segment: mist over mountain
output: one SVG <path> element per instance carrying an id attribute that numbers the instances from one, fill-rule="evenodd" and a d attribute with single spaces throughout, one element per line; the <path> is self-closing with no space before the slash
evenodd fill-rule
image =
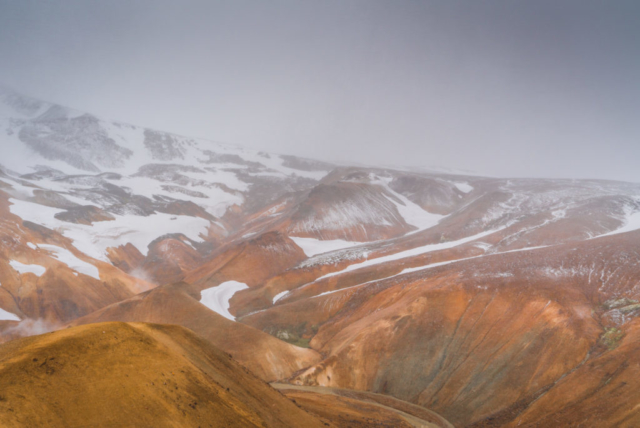
<path id="1" fill-rule="evenodd" d="M 0 81 L 23 93 L 90 112 L 99 117 L 266 151 L 347 164 L 426 166 L 446 167 L 500 177 L 587 178 L 640 182 L 635 160 L 640 156 L 640 128 L 636 120 L 639 109 L 640 37 L 636 18 L 640 8 L 636 1 L 622 0 L 611 6 L 595 0 L 540 1 L 524 4 L 492 0 L 478 5 L 464 1 L 434 2 L 360 0 L 309 2 L 243 0 L 239 2 L 190 0 L 179 4 L 165 0 L 91 2 L 67 0 L 64 4 L 27 0 L 3 3 L 0 18 Z"/>

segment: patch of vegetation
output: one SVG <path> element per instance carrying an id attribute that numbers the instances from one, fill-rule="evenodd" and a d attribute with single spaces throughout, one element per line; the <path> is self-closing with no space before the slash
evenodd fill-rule
<path id="1" fill-rule="evenodd" d="M 617 347 L 624 336 L 624 332 L 614 327 L 606 327 L 604 332 L 600 338 L 601 343 L 606 346 L 608 350 L 612 350 Z"/>
<path id="2" fill-rule="evenodd" d="M 303 321 L 303 323 L 293 327 L 289 327 L 278 329 L 275 333 L 276 337 L 288 343 L 290 343 L 298 347 L 309 348 L 309 343 L 311 339 L 317 332 L 318 326 L 313 324 L 308 330 L 307 327 L 307 323 Z"/>
<path id="3" fill-rule="evenodd" d="M 605 301 L 602 305 L 605 310 L 609 310 L 626 306 L 633 305 L 638 303 L 638 301 L 630 299 L 625 297 L 626 298 L 616 299 L 612 299 Z"/>
<path id="4" fill-rule="evenodd" d="M 636 311 L 636 310 L 640 309 L 640 304 L 636 303 L 637 304 L 633 304 L 619 308 L 619 311 L 624 314 Z"/>
<path id="5" fill-rule="evenodd" d="M 298 340 L 294 341 L 288 340 L 287 342 L 299 347 L 306 348 L 310 348 L 310 347 L 309 343 L 311 339 L 307 338 L 299 338 Z"/>
<path id="6" fill-rule="evenodd" d="M 310 348 L 309 343 L 311 339 L 302 337 L 297 334 L 285 331 L 279 331 L 275 336 L 288 343 L 292 344 L 296 346 L 306 348 Z"/>

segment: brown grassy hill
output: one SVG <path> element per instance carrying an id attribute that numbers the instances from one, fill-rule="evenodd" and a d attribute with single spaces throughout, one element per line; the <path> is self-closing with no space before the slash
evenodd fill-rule
<path id="1" fill-rule="evenodd" d="M 238 364 L 228 355 L 187 329 L 178 326 L 132 323 L 101 323 L 62 330 L 53 333 L 16 340 L 0 346 L 0 419 L 2 427 L 199 427 L 324 427 L 323 423 L 307 413 Z"/>
<path id="2" fill-rule="evenodd" d="M 204 306 L 177 286 L 163 286 L 107 307 L 74 321 L 73 325 L 112 321 L 165 323 L 176 324 L 189 328 L 223 350 L 232 354 L 234 358 L 264 380 L 271 381 L 289 377 L 295 372 L 320 361 L 320 355 L 315 351 L 298 347 L 282 341 L 250 326 L 228 320 Z"/>

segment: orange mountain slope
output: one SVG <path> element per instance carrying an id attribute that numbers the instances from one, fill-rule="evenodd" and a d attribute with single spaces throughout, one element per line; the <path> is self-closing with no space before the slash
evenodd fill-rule
<path id="1" fill-rule="evenodd" d="M 261 378 L 268 381 L 272 381 L 289 377 L 294 373 L 319 361 L 321 356 L 314 350 L 301 348 L 282 341 L 250 326 L 231 321 L 207 308 L 177 286 L 162 286 L 132 298 L 109 306 L 72 322 L 73 325 L 112 321 L 145 322 L 176 324 L 189 328 L 221 349 L 233 355 L 235 359 Z"/>
<path id="2" fill-rule="evenodd" d="M 0 420 L 3 427 L 96 427 L 119 426 L 176 427 L 326 427 L 324 423 L 307 413 L 238 364 L 228 355 L 185 328 L 175 326 L 134 323 L 101 323 L 67 329 L 43 335 L 17 340 L 0 346 Z"/>

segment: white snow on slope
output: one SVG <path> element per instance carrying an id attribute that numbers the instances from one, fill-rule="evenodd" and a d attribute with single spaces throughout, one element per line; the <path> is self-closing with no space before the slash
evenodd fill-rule
<path id="1" fill-rule="evenodd" d="M 52 256 L 66 265 L 71 269 L 77 272 L 94 278 L 100 281 L 100 275 L 97 267 L 78 258 L 74 254 L 68 250 L 54 245 L 44 244 L 40 244 L 40 248 L 47 250 L 53 253 Z"/>
<path id="2" fill-rule="evenodd" d="M 39 188 L 25 185 L 25 180 L 19 181 L 8 176 L 6 176 L 1 179 L 10 185 L 14 190 L 5 190 L 11 195 L 22 197 L 34 197 L 34 190 L 37 190 Z"/>
<path id="3" fill-rule="evenodd" d="M 244 198 L 237 194 L 231 194 L 216 186 L 215 183 L 226 184 L 231 180 L 225 182 L 222 180 L 207 182 L 200 185 L 187 185 L 171 187 L 164 187 L 173 185 L 170 181 L 161 181 L 147 177 L 125 177 L 113 182 L 116 185 L 128 188 L 136 195 L 141 195 L 153 200 L 155 196 L 163 196 L 171 198 L 191 201 L 202 207 L 209 213 L 217 217 L 223 216 L 228 208 L 234 204 L 240 205 L 244 202 Z M 204 196 L 192 196 L 183 192 L 195 192 Z M 182 172 L 182 175 L 188 175 Z"/>
<path id="4" fill-rule="evenodd" d="M 208 308 L 230 320 L 235 321 L 235 317 L 229 312 L 230 300 L 236 292 L 249 288 L 246 284 L 235 281 L 227 281 L 215 287 L 212 287 L 201 291 L 201 298 L 200 302 Z"/>
<path id="5" fill-rule="evenodd" d="M 302 249 L 307 257 L 311 257 L 320 254 L 351 247 L 363 244 L 361 243 L 342 240 L 321 240 L 309 238 L 289 236 L 290 239 L 293 240 L 296 245 Z"/>
<path id="6" fill-rule="evenodd" d="M 199 217 L 193 217 L 181 215 L 172 215 L 161 213 L 156 213 L 146 217 L 133 215 L 114 216 L 116 220 L 96 222 L 91 225 L 75 224 L 56 219 L 53 215 L 65 211 L 62 210 L 11 198 L 10 212 L 21 218 L 57 231 L 72 240 L 75 247 L 86 255 L 99 260 L 110 262 L 106 255 L 107 248 L 114 247 L 131 243 L 145 256 L 148 252 L 148 245 L 157 238 L 163 235 L 173 233 L 182 233 L 193 241 L 202 242 L 200 235 L 207 233 L 210 222 Z"/>
<path id="7" fill-rule="evenodd" d="M 228 154 L 237 155 L 245 161 L 258 162 L 271 170 L 279 172 L 287 176 L 299 176 L 319 180 L 325 176 L 330 171 L 305 171 L 284 166 L 284 160 L 278 155 L 266 155 L 257 151 L 237 146 L 219 143 L 203 139 L 187 137 L 155 130 L 147 130 L 171 139 L 173 147 L 180 151 L 181 156 L 168 160 L 163 160 L 153 157 L 145 145 L 145 129 L 140 127 L 121 123 L 110 122 L 100 120 L 100 126 L 108 132 L 109 136 L 120 145 L 133 150 L 133 155 L 126 161 L 124 166 L 120 168 L 102 168 L 103 171 L 112 171 L 129 175 L 133 174 L 143 165 L 151 163 L 162 164 L 174 164 L 194 166 L 204 164 L 208 156 L 203 153 L 208 150 L 221 154 Z M 243 187 L 247 184 L 239 181 L 233 172 L 220 171 L 228 177 L 213 177 L 212 181 L 222 180 L 218 182 L 233 188 Z"/>
<path id="8" fill-rule="evenodd" d="M 386 203 L 386 200 L 381 197 L 379 192 L 371 191 L 364 191 L 355 195 L 349 200 L 331 204 L 327 209 L 317 213 L 312 213 L 303 220 L 298 222 L 291 232 L 296 233 L 315 233 L 325 231 L 323 230 L 343 231 L 352 227 L 363 227 L 363 225 L 392 226 L 391 220 L 396 222 L 398 215 L 390 204 Z"/>
<path id="9" fill-rule="evenodd" d="M 0 145 L 4 148 L 2 151 L 2 157 L 0 164 L 12 170 L 22 174 L 27 174 L 33 172 L 33 165 L 46 165 L 52 168 L 71 174 L 81 174 L 86 172 L 73 167 L 65 162 L 58 160 L 53 160 L 47 159 L 32 149 L 19 139 L 17 130 L 11 130 L 11 120 L 7 119 L 0 119 Z"/>
<path id="10" fill-rule="evenodd" d="M 372 184 L 377 184 L 383 186 L 387 192 L 395 198 L 391 198 L 385 194 L 384 197 L 394 204 L 398 212 L 407 224 L 414 226 L 418 229 L 408 234 L 412 234 L 436 226 L 445 216 L 428 212 L 403 195 L 393 190 L 388 184 L 393 180 L 387 177 L 382 177 L 371 175 Z"/>
<path id="11" fill-rule="evenodd" d="M 46 271 L 46 268 L 42 266 L 33 264 L 30 265 L 24 264 L 14 260 L 11 260 L 9 263 L 13 269 L 22 274 L 28 273 L 32 273 L 39 277 L 43 275 Z"/>
<path id="12" fill-rule="evenodd" d="M 21 319 L 16 315 L 10 312 L 6 311 L 1 308 L 0 309 L 0 321 L 20 321 Z"/>
<path id="13" fill-rule="evenodd" d="M 342 270 L 324 275 L 318 278 L 313 281 L 300 286 L 295 289 L 288 292 L 277 295 L 277 301 L 283 298 L 290 292 L 304 288 L 322 279 L 338 275 L 359 269 L 387 262 L 415 256 L 431 252 L 455 247 L 481 238 L 503 230 L 506 226 L 497 229 L 484 232 L 455 241 L 428 245 L 414 248 L 385 256 L 380 257 L 353 264 Z M 427 267 L 434 267 L 467 259 L 460 259 L 430 265 Z M 427 268 L 425 267 L 420 267 L 407 269 L 399 274 L 411 272 L 413 269 L 418 270 Z M 333 291 L 324 293 L 320 295 L 333 293 L 340 290 Z M 513 250 L 507 252 L 516 251 L 522 251 L 527 249 Z M 276 301 L 274 297 L 274 305 Z"/>
<path id="14" fill-rule="evenodd" d="M 396 192 L 391 191 L 401 202 L 401 204 L 386 195 L 384 196 L 395 205 L 399 213 L 407 224 L 411 225 L 417 228 L 417 230 L 409 233 L 410 234 L 416 233 L 420 231 L 428 229 L 437 225 L 445 216 L 437 214 L 429 213 L 416 204 L 412 202 L 404 196 Z"/>
<path id="15" fill-rule="evenodd" d="M 281 156 L 272 154 L 265 156 L 257 152 L 251 151 L 247 149 L 242 149 L 234 147 L 236 149 L 231 152 L 239 155 L 244 159 L 249 161 L 258 162 L 270 169 L 280 172 L 288 176 L 295 176 L 293 175 L 316 180 L 320 180 L 326 176 L 329 171 L 308 171 L 295 169 L 284 166 L 284 161 Z M 232 146 L 227 146 L 228 148 L 232 148 Z"/>
<path id="16" fill-rule="evenodd" d="M 468 193 L 475 189 L 474 188 L 474 187 L 470 185 L 466 182 L 453 182 L 457 189 L 464 193 Z"/>
<path id="17" fill-rule="evenodd" d="M 358 263 L 350 265 L 346 268 L 340 271 L 330 273 L 319 278 L 316 281 L 321 279 L 339 275 L 343 273 L 371 266 L 401 259 L 420 255 L 439 250 L 452 248 L 487 236 L 502 230 L 503 228 L 487 231 L 471 236 L 454 241 L 426 245 L 421 247 L 418 247 L 392 254 L 368 260 Z"/>
<path id="18" fill-rule="evenodd" d="M 308 171 L 287 166 L 285 158 L 281 156 L 198 138 L 193 138 L 102 119 L 89 114 L 90 122 L 75 119 L 86 114 L 69 108 L 40 101 L 0 88 L 0 143 L 12 150 L 6 150 L 0 163 L 22 173 L 32 172 L 31 167 L 38 165 L 46 165 L 68 173 L 87 173 L 62 160 L 51 160 L 37 152 L 20 140 L 21 129 L 35 127 L 45 133 L 36 135 L 48 144 L 45 138 L 49 132 L 53 138 L 68 139 L 74 144 L 78 136 L 86 133 L 83 149 L 79 156 L 97 165 L 101 172 L 115 172 L 128 176 L 136 173 L 141 166 L 149 164 L 182 165 L 212 165 L 208 151 L 221 155 L 237 155 L 244 161 L 260 163 L 265 169 L 256 173 L 291 177 L 296 176 L 319 180 L 328 174 L 329 170 Z M 242 162 L 231 165 L 213 161 L 216 167 L 211 167 L 206 179 L 210 182 L 223 184 L 233 189 L 245 191 L 249 185 L 229 169 L 237 169 Z M 103 157 L 110 158 L 110 153 L 99 153 L 103 146 L 91 138 L 94 136 L 107 137 L 120 147 L 130 150 L 114 162 L 102 162 Z M 32 119 L 47 113 L 56 123 L 45 126 Z M 171 146 L 170 153 L 162 154 L 162 146 Z"/>
<path id="19" fill-rule="evenodd" d="M 367 285 L 369 284 L 386 280 L 406 274 L 414 272 L 427 270 L 433 268 L 469 260 L 500 255 L 517 252 L 531 251 L 544 248 L 548 248 L 550 246 L 538 246 L 534 247 L 529 247 L 485 255 L 474 256 L 465 258 L 446 261 L 410 268 L 406 268 L 396 274 L 384 278 L 380 278 L 362 283 L 334 290 L 326 291 L 314 296 L 308 298 L 315 298 Z M 503 273 L 501 276 L 505 276 Z"/>
<path id="20" fill-rule="evenodd" d="M 623 233 L 634 231 L 640 229 L 640 211 L 634 212 L 630 206 L 627 206 L 625 210 L 625 215 L 623 219 L 623 226 L 615 230 L 605 234 L 597 236 L 598 237 L 608 236 Z"/>
<path id="21" fill-rule="evenodd" d="M 392 190 L 388 185 L 393 179 L 389 177 L 380 177 L 370 173 L 369 183 L 373 186 L 363 188 L 348 199 L 331 204 L 328 208 L 317 213 L 312 213 L 296 224 L 292 231 L 294 233 L 308 232 L 313 233 L 328 230 L 345 230 L 353 227 L 362 228 L 366 225 L 371 225 L 387 227 L 403 222 L 416 228 L 411 234 L 436 226 L 445 216 L 429 213 L 403 195 Z M 383 191 L 375 187 L 375 185 L 382 187 Z"/>
<path id="22" fill-rule="evenodd" d="M 273 300 L 273 304 L 274 304 L 283 297 L 290 292 L 286 290 L 284 291 L 279 293 L 274 296 Z"/>

